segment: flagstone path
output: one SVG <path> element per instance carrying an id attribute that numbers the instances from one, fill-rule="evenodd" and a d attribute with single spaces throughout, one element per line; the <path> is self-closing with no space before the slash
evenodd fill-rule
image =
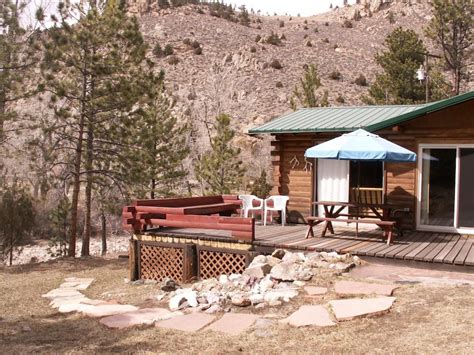
<path id="1" fill-rule="evenodd" d="M 391 296 L 393 292 L 398 286 L 390 284 L 379 284 L 363 282 L 351 281 L 337 281 L 334 286 L 335 292 L 340 295 L 369 295 L 374 294 L 378 295 Z"/>
<path id="2" fill-rule="evenodd" d="M 271 314 L 261 316 L 247 313 L 226 313 L 222 315 L 212 315 L 201 312 L 196 308 L 191 308 L 192 313 L 184 314 L 179 311 L 173 311 L 163 308 L 146 308 L 140 309 L 136 306 L 120 304 L 115 301 L 109 301 L 90 299 L 80 292 L 89 287 L 94 280 L 90 278 L 78 278 L 72 277 L 66 279 L 59 287 L 43 295 L 51 301 L 50 305 L 62 313 L 79 312 L 90 317 L 101 318 L 99 322 L 107 327 L 119 329 L 139 325 L 153 325 L 158 328 L 178 330 L 187 332 L 208 331 L 213 331 L 229 335 L 238 335 L 250 329 L 254 331 L 256 336 L 273 336 L 270 328 L 277 321 L 269 319 Z M 385 297 L 367 298 L 356 298 L 332 300 L 323 305 L 304 305 L 284 319 L 279 319 L 280 323 L 296 327 L 309 326 L 326 327 L 335 325 L 340 321 L 345 321 L 361 316 L 382 314 L 391 308 L 396 298 L 389 297 L 397 286 L 390 284 L 380 284 L 350 281 L 336 281 L 334 285 L 335 293 L 342 296 L 351 295 L 377 295 Z M 328 288 L 316 286 L 305 286 L 306 299 L 314 299 L 328 292 Z"/>

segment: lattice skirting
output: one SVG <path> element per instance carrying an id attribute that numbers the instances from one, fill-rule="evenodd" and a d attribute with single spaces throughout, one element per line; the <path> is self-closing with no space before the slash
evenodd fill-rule
<path id="1" fill-rule="evenodd" d="M 138 242 L 139 279 L 151 279 L 161 281 L 165 278 L 171 278 L 178 282 L 186 282 L 196 278 L 196 257 L 195 246 L 191 244 L 172 244 L 164 243 Z"/>
<path id="2" fill-rule="evenodd" d="M 201 279 L 206 279 L 216 277 L 218 277 L 223 274 L 242 273 L 251 261 L 253 257 L 253 253 L 246 251 L 227 249 L 221 249 L 197 246 L 198 266 L 198 277 Z"/>

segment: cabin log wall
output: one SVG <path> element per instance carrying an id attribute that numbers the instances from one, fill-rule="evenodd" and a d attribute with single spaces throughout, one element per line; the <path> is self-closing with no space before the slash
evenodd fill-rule
<path id="1" fill-rule="evenodd" d="M 288 206 L 289 221 L 302 223 L 312 212 L 313 193 L 316 189 L 313 185 L 316 163 L 311 159 L 313 171 L 309 172 L 304 171 L 305 163 L 304 153 L 306 149 L 314 145 L 339 136 L 341 133 L 318 133 L 302 134 L 279 134 L 274 136 L 272 155 L 274 194 L 288 195 L 290 198 Z M 447 144 L 451 143 L 462 144 L 474 144 L 474 99 L 466 102 L 407 121 L 397 126 L 375 132 L 377 134 L 418 154 L 419 144 Z M 414 229 L 416 225 L 416 204 L 418 171 L 416 163 L 385 163 L 385 202 L 399 205 L 408 208 L 411 212 L 403 212 L 403 226 L 408 229 Z M 294 156 L 300 164 L 293 168 L 291 162 Z"/>

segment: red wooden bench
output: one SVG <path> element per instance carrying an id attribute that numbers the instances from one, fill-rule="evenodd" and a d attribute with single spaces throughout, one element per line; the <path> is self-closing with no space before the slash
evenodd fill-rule
<path id="1" fill-rule="evenodd" d="M 122 224 L 124 229 L 133 231 L 137 233 L 143 230 L 146 230 L 147 226 L 206 229 L 230 230 L 232 237 L 236 239 L 249 241 L 254 240 L 255 234 L 255 224 L 252 218 L 229 217 L 234 213 L 238 213 L 242 202 L 234 195 L 222 195 L 218 196 L 189 197 L 179 198 L 169 198 L 150 200 L 135 200 L 132 205 L 124 207 L 122 214 Z"/>

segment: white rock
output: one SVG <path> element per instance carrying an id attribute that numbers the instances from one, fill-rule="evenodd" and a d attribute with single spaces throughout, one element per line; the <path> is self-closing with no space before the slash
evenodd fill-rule
<path id="1" fill-rule="evenodd" d="M 282 260 L 278 258 L 271 256 L 267 256 L 266 258 L 266 262 L 271 266 L 273 267 L 274 266 L 280 263 Z"/>
<path id="2" fill-rule="evenodd" d="M 239 274 L 232 274 L 228 276 L 228 280 L 232 282 L 238 281 L 243 277 Z"/>
<path id="3" fill-rule="evenodd" d="M 283 262 L 274 266 L 271 271 L 270 274 L 274 279 L 284 281 L 296 281 L 294 280 L 307 281 L 312 278 L 313 274 L 311 270 L 306 268 L 301 265 L 291 262 L 283 261 Z"/>
<path id="4" fill-rule="evenodd" d="M 274 283 L 270 278 L 268 274 L 265 278 L 260 281 L 259 286 L 260 292 L 265 292 L 268 290 L 272 289 L 274 287 Z"/>
<path id="5" fill-rule="evenodd" d="M 181 304 L 182 304 L 186 301 L 186 297 L 183 296 L 185 295 L 179 294 L 178 294 L 174 296 L 169 300 L 169 306 L 170 310 L 175 311 L 180 309 Z"/>
<path id="6" fill-rule="evenodd" d="M 251 300 L 252 305 L 256 305 L 261 303 L 264 302 L 264 295 L 262 294 L 253 294 L 249 296 L 250 302 Z"/>
<path id="7" fill-rule="evenodd" d="M 222 312 L 223 310 L 220 305 L 214 304 L 215 305 L 211 305 L 205 312 L 206 313 L 211 314 L 219 312 Z"/>
<path id="8" fill-rule="evenodd" d="M 216 304 L 220 302 L 220 295 L 216 293 L 212 292 L 208 292 L 203 295 L 207 300 L 208 303 L 212 305 L 212 304 Z"/>
<path id="9" fill-rule="evenodd" d="M 306 285 L 306 282 L 297 280 L 296 279 L 293 283 L 293 285 L 297 286 L 298 287 L 302 287 Z"/>
<path id="10" fill-rule="evenodd" d="M 265 292 L 264 298 L 265 302 L 268 302 L 269 304 L 273 301 L 278 301 L 282 300 L 286 302 L 289 302 L 289 300 L 297 296 L 299 292 L 293 289 L 283 289 L 281 290 L 273 290 L 266 293 Z"/>
<path id="11" fill-rule="evenodd" d="M 236 306 L 243 307 L 250 306 L 251 304 L 251 300 L 246 295 L 240 294 L 236 294 L 231 297 L 231 303 Z"/>
<path id="12" fill-rule="evenodd" d="M 229 281 L 228 277 L 226 276 L 228 275 L 220 275 L 219 278 L 219 283 L 224 285 L 228 283 Z"/>
<path id="13" fill-rule="evenodd" d="M 295 263 L 299 261 L 300 261 L 300 257 L 296 254 L 290 252 L 286 252 L 282 259 L 283 262 L 291 263 Z"/>
<path id="14" fill-rule="evenodd" d="M 263 264 L 267 263 L 267 257 L 264 255 L 259 255 L 255 257 L 254 258 L 248 267 L 253 267 L 255 265 Z"/>
<path id="15" fill-rule="evenodd" d="M 245 275 L 253 277 L 260 279 L 264 277 L 270 272 L 272 268 L 269 264 L 266 263 L 262 264 L 264 263 L 260 264 L 255 264 L 251 267 L 248 267 L 243 273 L 243 275 Z"/>

